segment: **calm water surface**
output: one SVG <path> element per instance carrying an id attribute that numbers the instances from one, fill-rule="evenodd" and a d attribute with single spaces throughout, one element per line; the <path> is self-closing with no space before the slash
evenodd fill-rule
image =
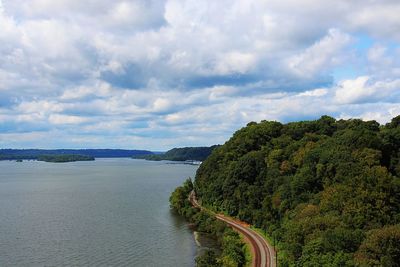
<path id="1" fill-rule="evenodd" d="M 171 191 L 188 177 L 194 177 L 197 166 L 172 164 L 128 159 L 98 159 L 92 162 L 80 162 L 59 164 L 30 161 L 20 163 L 8 161 L 0 161 L 0 266 L 186 266 L 193 266 L 197 248 L 191 231 L 185 222 L 170 211 L 168 200 Z"/>

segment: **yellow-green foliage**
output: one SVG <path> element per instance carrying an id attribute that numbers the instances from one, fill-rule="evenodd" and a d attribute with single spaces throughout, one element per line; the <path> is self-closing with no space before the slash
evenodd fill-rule
<path id="1" fill-rule="evenodd" d="M 198 169 L 194 186 L 198 196 L 204 204 L 214 209 L 248 222 L 266 231 L 271 236 L 277 236 L 286 258 L 279 266 L 354 266 L 358 264 L 365 266 L 375 266 L 376 262 L 384 266 L 399 266 L 388 264 L 399 255 L 394 252 L 400 245 L 389 245 L 371 254 L 369 249 L 375 244 L 396 244 L 384 233 L 391 232 L 385 226 L 398 225 L 400 221 L 400 115 L 383 127 L 374 121 L 350 120 L 337 120 L 323 115 L 319 120 L 298 122 L 283 124 L 276 122 L 263 121 L 259 123 L 252 122 L 238 131 L 222 146 L 214 150 Z"/>
<path id="2" fill-rule="evenodd" d="M 398 266 L 400 263 L 400 225 L 394 225 L 392 226 L 385 226 L 381 228 L 377 229 L 370 230 L 367 234 L 367 238 L 364 240 L 356 254 L 356 259 L 357 265 L 362 266 Z"/>

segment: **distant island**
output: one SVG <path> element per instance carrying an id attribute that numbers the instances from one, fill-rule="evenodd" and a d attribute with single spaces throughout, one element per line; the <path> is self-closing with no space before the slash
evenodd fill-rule
<path id="1" fill-rule="evenodd" d="M 38 149 L 0 149 L 0 160 L 38 160 L 39 157 L 57 155 L 57 156 L 68 155 L 75 155 L 86 156 L 96 158 L 112 158 L 125 157 L 129 158 L 135 156 L 141 156 L 154 154 L 152 152 L 145 150 L 135 150 L 113 149 L 56 149 L 52 150 Z"/>
<path id="2" fill-rule="evenodd" d="M 175 161 L 202 161 L 206 159 L 211 153 L 215 148 L 219 147 L 219 145 L 215 145 L 210 147 L 192 147 L 174 148 L 164 153 L 158 154 L 140 155 L 136 155 L 132 158 L 151 160 L 156 161 L 166 160 Z"/>
<path id="3" fill-rule="evenodd" d="M 37 158 L 38 161 L 50 162 L 55 163 L 76 162 L 77 161 L 94 161 L 95 159 L 94 157 L 85 155 L 79 155 L 73 154 L 67 155 L 69 154 L 66 154 L 62 155 L 42 155 Z"/>

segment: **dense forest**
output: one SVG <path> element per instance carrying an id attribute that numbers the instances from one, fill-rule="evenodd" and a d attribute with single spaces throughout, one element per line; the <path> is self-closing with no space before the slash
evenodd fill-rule
<path id="1" fill-rule="evenodd" d="M 215 145 L 210 147 L 190 147 L 178 148 L 174 148 L 164 153 L 160 154 L 144 155 L 134 156 L 134 158 L 140 158 L 150 160 L 160 160 L 183 161 L 202 161 L 206 159 L 211 153 L 214 149 L 219 146 Z"/>
<path id="2" fill-rule="evenodd" d="M 103 158 L 126 157 L 130 157 L 138 155 L 148 155 L 153 153 L 145 150 L 134 150 L 112 149 L 56 149 L 52 150 L 36 149 L 0 149 L 0 160 L 7 160 L 30 159 L 36 159 L 41 156 L 46 155 L 84 155 L 97 158 Z"/>
<path id="3" fill-rule="evenodd" d="M 85 155 L 67 154 L 63 154 L 65 155 L 42 155 L 37 157 L 38 162 L 39 161 L 42 161 L 56 163 L 74 162 L 77 161 L 94 161 L 95 159 L 94 157 Z"/>
<path id="4" fill-rule="evenodd" d="M 216 219 L 214 215 L 207 211 L 201 210 L 192 206 L 188 198 L 189 194 L 193 189 L 192 181 L 188 178 L 182 186 L 177 187 L 171 195 L 170 200 L 171 207 L 179 214 L 184 217 L 193 224 L 197 231 L 207 233 L 214 237 L 217 241 L 221 249 L 221 253 L 217 254 L 214 250 L 209 250 L 196 258 L 196 267 L 243 267 L 250 262 L 250 258 L 246 256 L 246 248 L 239 235 L 224 223 Z"/>
<path id="5" fill-rule="evenodd" d="M 203 205 L 215 211 L 223 212 L 252 224 L 264 230 L 272 237 L 278 239 L 279 266 L 400 266 L 400 115 L 384 126 L 374 121 L 363 121 L 358 119 L 338 120 L 324 115 L 319 120 L 297 122 L 285 124 L 272 121 L 252 122 L 238 131 L 223 146 L 216 148 L 198 169 L 194 185 L 196 193 Z"/>

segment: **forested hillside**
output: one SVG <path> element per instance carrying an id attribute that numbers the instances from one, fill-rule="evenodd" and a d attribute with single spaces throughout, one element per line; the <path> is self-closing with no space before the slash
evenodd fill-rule
<path id="1" fill-rule="evenodd" d="M 136 156 L 133 158 L 141 158 L 149 160 L 161 160 L 182 161 L 186 161 L 191 160 L 202 161 L 208 157 L 214 149 L 218 147 L 217 145 L 213 145 L 215 146 L 207 147 L 192 147 L 174 148 L 166 152 L 161 154 L 141 155 Z"/>
<path id="2" fill-rule="evenodd" d="M 278 239 L 280 246 L 280 266 L 399 266 L 400 260 L 400 115 L 382 127 L 376 121 L 348 120 L 337 120 L 323 115 L 319 120 L 283 124 L 271 121 L 253 122 L 236 132 L 230 140 L 215 150 L 203 163 L 198 170 L 194 186 L 197 194 L 203 204 L 217 211 L 222 211 L 255 225 Z"/>

